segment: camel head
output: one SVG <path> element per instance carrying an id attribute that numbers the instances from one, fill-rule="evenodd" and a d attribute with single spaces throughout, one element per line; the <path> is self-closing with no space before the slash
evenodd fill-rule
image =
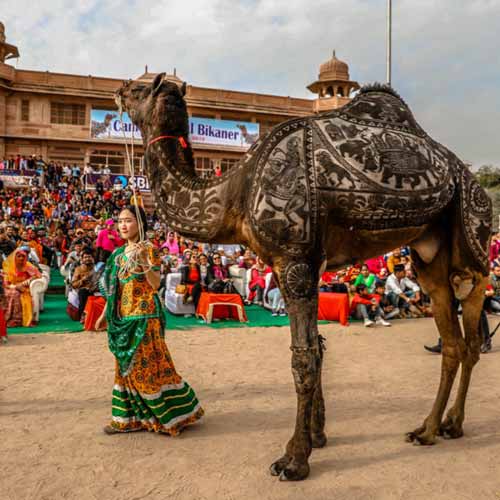
<path id="1" fill-rule="evenodd" d="M 186 83 L 180 87 L 176 84 L 165 79 L 165 73 L 159 73 L 151 84 L 129 80 L 115 93 L 115 100 L 119 110 L 126 111 L 135 125 L 139 127 L 145 141 L 160 135 L 168 135 L 188 137 L 189 129 L 187 107 L 184 98 L 186 91 Z"/>

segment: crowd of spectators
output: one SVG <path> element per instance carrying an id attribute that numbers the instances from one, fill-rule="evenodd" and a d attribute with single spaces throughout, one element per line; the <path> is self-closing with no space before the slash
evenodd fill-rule
<path id="1" fill-rule="evenodd" d="M 121 208 L 130 202 L 132 193 L 128 188 L 112 183 L 109 170 L 104 167 L 94 170 L 88 166 L 82 169 L 77 165 L 45 162 L 42 158 L 17 156 L 0 161 L 0 169 L 33 171 L 31 186 L 13 189 L 0 186 L 0 254 L 5 260 L 19 248 L 26 255 L 27 261 L 37 268 L 43 265 L 59 269 L 66 279 L 69 305 L 68 312 L 74 319 L 81 319 L 88 297 L 98 293 L 98 279 L 104 264 L 115 248 L 123 243 L 114 225 Z M 165 291 L 167 274 L 179 271 L 182 292 L 186 301 L 197 305 L 202 292 L 236 293 L 229 270 L 232 265 L 249 270 L 248 293 L 243 298 L 246 304 L 271 304 L 271 315 L 286 315 L 286 307 L 275 280 L 271 278 L 266 284 L 266 275 L 272 271 L 262 260 L 248 249 L 238 246 L 203 245 L 183 238 L 161 223 L 155 213 L 149 214 L 152 229 L 147 236 L 153 245 L 160 250 L 162 257 L 162 273 L 161 292 Z M 364 321 L 366 328 L 376 324 L 390 326 L 389 320 L 396 318 L 422 317 L 432 315 L 430 301 L 422 292 L 413 273 L 409 247 L 395 248 L 388 255 L 371 258 L 361 265 L 354 265 L 334 273 L 324 272 L 319 282 L 319 291 L 325 293 L 343 293 L 349 295 L 351 317 Z M 485 309 L 500 315 L 500 234 L 492 238 L 491 253 L 492 273 L 485 299 Z M 98 174 L 91 190 L 85 182 L 85 174 Z M 19 318 L 6 317 L 8 325 L 19 324 Z"/>

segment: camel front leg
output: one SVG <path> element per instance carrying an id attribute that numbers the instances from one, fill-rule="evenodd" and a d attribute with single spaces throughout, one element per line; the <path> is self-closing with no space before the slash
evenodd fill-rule
<path id="1" fill-rule="evenodd" d="M 313 272 L 308 264 L 289 264 L 286 269 L 281 272 L 280 279 L 281 287 L 284 294 L 290 320 L 291 333 L 292 369 L 297 397 L 297 413 L 294 433 L 286 447 L 285 455 L 271 465 L 271 474 L 277 476 L 284 481 L 305 479 L 309 474 L 309 466 L 308 461 L 312 448 L 311 428 L 313 401 L 318 384 L 321 366 L 321 350 L 317 326 L 317 310 L 318 306 L 317 289 L 317 271 Z M 322 401 L 322 396 L 320 391 L 317 395 L 317 402 Z M 314 424 L 322 427 L 321 422 L 316 419 Z"/>
<path id="2" fill-rule="evenodd" d="M 311 426 L 312 448 L 321 448 L 325 446 L 327 442 L 327 437 L 324 431 L 325 423 L 325 407 L 322 388 L 322 372 L 324 344 L 324 339 L 320 334 L 319 338 L 320 358 L 320 364 L 319 373 L 315 390 L 314 389 Z"/>

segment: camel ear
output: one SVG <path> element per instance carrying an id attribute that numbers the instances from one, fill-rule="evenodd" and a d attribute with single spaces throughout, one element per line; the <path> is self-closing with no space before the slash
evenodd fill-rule
<path id="1" fill-rule="evenodd" d="M 181 95 L 184 97 L 186 94 L 187 86 L 186 82 L 183 82 L 180 91 L 181 89 Z"/>
<path id="2" fill-rule="evenodd" d="M 160 89 L 163 82 L 163 79 L 165 75 L 164 71 L 163 73 L 159 73 L 154 79 L 151 85 L 152 89 L 152 92 L 153 96 L 156 96 Z"/>

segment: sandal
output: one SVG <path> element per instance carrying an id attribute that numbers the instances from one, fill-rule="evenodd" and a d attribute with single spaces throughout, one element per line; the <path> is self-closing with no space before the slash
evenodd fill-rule
<path id="1" fill-rule="evenodd" d="M 121 433 L 127 433 L 136 432 L 144 430 L 144 429 L 140 427 L 138 428 L 125 430 L 121 430 L 116 428 L 111 425 L 107 425 L 103 427 L 103 432 L 108 435 L 111 435 Z"/>

